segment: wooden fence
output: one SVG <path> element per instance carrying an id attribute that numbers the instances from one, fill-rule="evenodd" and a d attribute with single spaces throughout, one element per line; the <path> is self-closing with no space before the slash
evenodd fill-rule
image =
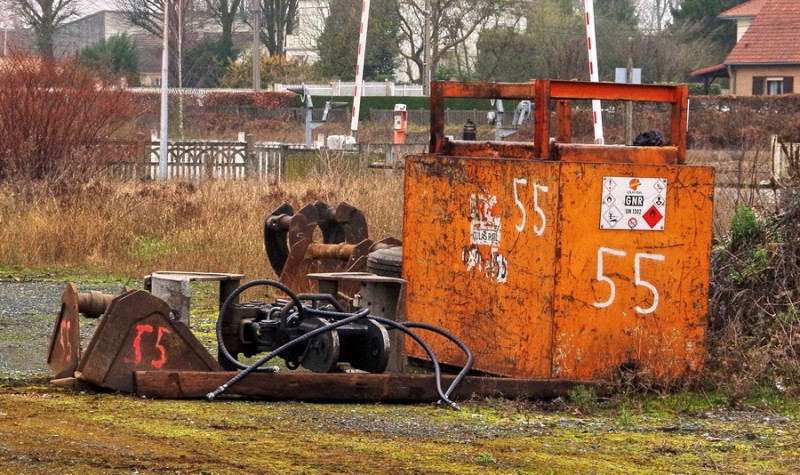
<path id="1" fill-rule="evenodd" d="M 242 141 L 224 141 L 214 140 L 192 141 L 169 141 L 167 148 L 167 179 L 196 181 L 212 179 L 230 179 L 235 180 L 250 179 L 280 182 L 286 179 L 302 178 L 316 170 L 334 169 L 352 172 L 372 167 L 384 167 L 393 168 L 399 166 L 406 155 L 416 153 L 425 153 L 427 145 L 415 144 L 402 145 L 386 144 L 359 144 L 351 149 L 339 151 L 306 148 L 304 144 L 294 144 L 263 142 L 255 142 L 250 134 Z M 108 172 L 117 178 L 149 180 L 159 178 L 160 152 L 160 142 L 142 139 L 135 148 L 126 143 L 127 155 L 108 164 Z"/>

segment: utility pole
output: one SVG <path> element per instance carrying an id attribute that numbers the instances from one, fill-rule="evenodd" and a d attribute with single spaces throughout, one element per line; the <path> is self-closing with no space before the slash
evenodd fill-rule
<path id="1" fill-rule="evenodd" d="M 626 145 L 632 145 L 633 143 L 632 118 L 633 120 L 633 105 L 632 101 L 626 101 L 625 132 L 625 141 Z M 632 59 L 633 51 L 633 37 L 628 37 L 629 47 L 629 54 L 627 66 L 626 82 L 629 84 L 633 83 L 633 57 Z"/>
<path id="2" fill-rule="evenodd" d="M 168 176 L 167 145 L 168 147 L 168 78 L 169 22 L 169 0 L 164 0 L 164 18 L 163 31 L 162 58 L 161 81 L 162 81 L 161 100 L 160 135 L 160 152 L 158 180 L 166 180 Z"/>
<path id="3" fill-rule="evenodd" d="M 3 56 L 4 58 L 8 56 L 8 10 L 3 12 Z"/>
<path id="4" fill-rule="evenodd" d="M 424 52 L 423 50 L 424 58 L 422 74 L 423 96 L 430 96 L 431 70 L 432 63 L 431 58 L 431 19 L 432 15 L 431 8 L 431 0 L 425 0 L 425 4 L 423 13 L 424 19 L 424 35 L 423 40 Z"/>
<path id="5" fill-rule="evenodd" d="M 177 57 L 178 79 L 178 99 L 179 103 L 178 130 L 178 135 L 180 140 L 184 140 L 184 101 L 182 88 L 183 84 L 183 58 L 182 54 L 183 34 L 183 0 L 176 0 L 177 18 L 178 22 L 177 29 Z"/>
<path id="6" fill-rule="evenodd" d="M 252 80 L 253 90 L 257 92 L 261 89 L 260 64 L 260 0 L 252 0 L 251 5 L 251 10 L 253 26 L 252 51 Z"/>

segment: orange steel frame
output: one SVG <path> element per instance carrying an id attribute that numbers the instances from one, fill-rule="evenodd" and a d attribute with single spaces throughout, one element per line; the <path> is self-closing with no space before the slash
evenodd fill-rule
<path id="1" fill-rule="evenodd" d="M 634 85 L 607 83 L 591 83 L 571 81 L 536 80 L 525 83 L 473 83 L 436 81 L 431 86 L 431 132 L 430 151 L 434 154 L 537 159 L 557 159 L 565 161 L 584 161 L 591 156 L 596 161 L 624 161 L 628 163 L 655 163 L 670 164 L 685 163 L 688 109 L 688 89 L 684 86 Z M 671 103 L 670 145 L 665 147 L 644 147 L 637 150 L 627 149 L 625 159 L 615 159 L 619 154 L 619 149 L 593 145 L 567 145 L 571 139 L 571 124 L 570 119 L 571 101 L 580 99 L 621 100 L 643 102 Z M 509 142 L 471 142 L 449 139 L 444 135 L 445 98 L 495 98 L 529 100 L 535 102 L 533 143 Z M 556 141 L 552 145 L 550 139 L 550 101 L 556 101 Z"/>

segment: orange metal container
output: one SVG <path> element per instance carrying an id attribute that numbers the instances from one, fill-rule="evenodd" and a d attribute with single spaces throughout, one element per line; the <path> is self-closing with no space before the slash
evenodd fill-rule
<path id="1" fill-rule="evenodd" d="M 706 351 L 705 338 L 713 192 L 713 168 L 682 165 L 685 148 L 686 90 L 682 87 L 601 85 L 599 96 L 673 103 L 672 147 L 629 147 L 567 144 L 549 141 L 549 119 L 549 100 L 591 97 L 596 84 L 540 81 L 518 85 L 435 83 L 432 89 L 432 154 L 407 157 L 404 214 L 403 276 L 407 281 L 407 312 L 409 320 L 427 322 L 449 330 L 465 341 L 475 354 L 475 368 L 496 375 L 529 378 L 608 379 L 621 365 L 657 381 L 670 381 L 701 369 Z M 536 99 L 537 119 L 534 144 L 453 141 L 445 138 L 437 110 L 444 97 L 487 97 Z M 463 364 L 463 355 L 443 342 L 433 342 L 433 349 L 444 363 Z M 556 127 L 559 140 L 569 139 L 568 119 L 561 116 Z M 558 112 L 568 114 L 569 103 L 560 102 Z M 407 344 L 412 355 L 422 357 L 424 353 Z"/>

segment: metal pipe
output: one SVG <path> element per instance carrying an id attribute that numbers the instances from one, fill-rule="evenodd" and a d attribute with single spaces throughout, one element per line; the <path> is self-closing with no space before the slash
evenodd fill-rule
<path id="1" fill-rule="evenodd" d="M 327 244 L 313 243 L 309 245 L 306 256 L 307 259 L 334 259 L 346 261 L 350 259 L 356 246 L 355 244 L 342 243 L 338 244 Z"/>
<path id="2" fill-rule="evenodd" d="M 78 311 L 83 314 L 88 318 L 99 318 L 106 312 L 115 296 L 97 291 L 91 291 L 87 292 L 82 292 L 78 294 Z"/>

